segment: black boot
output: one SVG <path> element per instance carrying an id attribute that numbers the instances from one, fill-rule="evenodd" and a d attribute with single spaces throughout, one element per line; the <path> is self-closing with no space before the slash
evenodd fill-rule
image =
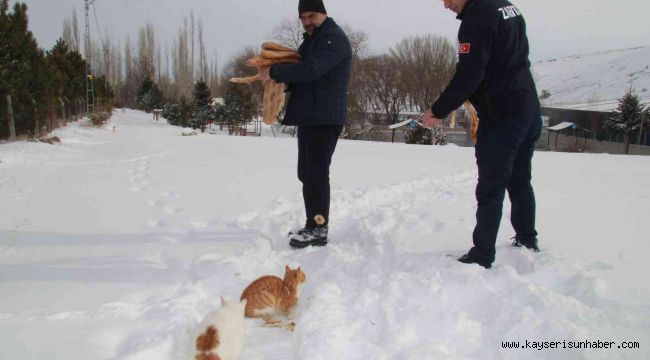
<path id="1" fill-rule="evenodd" d="M 477 264 L 487 269 L 491 269 L 491 261 L 489 261 L 484 257 L 480 254 L 476 248 L 472 248 L 468 253 L 464 255 L 457 259 L 459 262 L 467 264 Z"/>
<path id="2" fill-rule="evenodd" d="M 328 241 L 328 226 L 324 225 L 320 226 L 318 225 L 314 227 L 306 227 L 304 231 L 300 234 L 296 233 L 290 236 L 290 246 L 296 248 L 304 248 L 310 246 L 325 246 Z"/>
<path id="3" fill-rule="evenodd" d="M 315 225 L 308 221 L 306 221 L 305 226 L 302 228 L 297 230 L 293 230 L 288 233 L 288 237 L 290 238 L 294 236 L 295 235 L 301 235 L 307 231 L 315 226 Z"/>
<path id="4" fill-rule="evenodd" d="M 538 246 L 538 239 L 535 237 L 527 239 L 515 237 L 514 236 L 512 246 L 517 247 L 524 247 L 528 249 L 532 250 L 535 252 L 540 252 L 540 250 Z"/>

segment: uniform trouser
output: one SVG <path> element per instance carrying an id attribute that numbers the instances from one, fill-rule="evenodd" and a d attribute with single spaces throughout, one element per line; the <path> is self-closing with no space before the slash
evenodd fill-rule
<path id="1" fill-rule="evenodd" d="M 329 170 L 333 154 L 335 150 L 338 139 L 344 126 L 334 125 L 315 125 L 313 126 L 299 126 L 297 135 L 298 139 L 298 177 L 303 185 L 302 189 L 306 216 L 308 224 L 315 225 L 314 218 L 317 215 L 323 215 L 327 225 L 329 221 L 330 199 L 330 193 Z"/>
<path id="2" fill-rule="evenodd" d="M 493 262 L 495 257 L 495 245 L 498 231 L 502 216 L 503 200 L 507 189 L 511 203 L 511 222 L 518 239 L 525 240 L 536 237 L 535 220 L 536 205 L 534 192 L 531 183 L 531 163 L 536 141 L 540 136 L 542 124 L 539 107 L 525 113 L 495 121 L 479 122 L 478 136 L 475 151 L 477 161 L 479 176 L 476 192 L 478 207 L 476 215 L 477 223 L 473 233 L 474 251 L 489 262 Z"/>

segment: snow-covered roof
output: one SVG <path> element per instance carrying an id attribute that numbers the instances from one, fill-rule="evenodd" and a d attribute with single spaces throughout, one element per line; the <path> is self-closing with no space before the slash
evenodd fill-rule
<path id="1" fill-rule="evenodd" d="M 561 123 L 547 129 L 555 131 L 565 130 L 563 129 L 571 128 L 576 126 L 574 123 L 570 122 L 563 122 Z"/>

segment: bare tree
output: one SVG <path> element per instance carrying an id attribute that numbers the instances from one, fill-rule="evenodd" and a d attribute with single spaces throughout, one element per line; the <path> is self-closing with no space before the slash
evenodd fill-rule
<path id="1" fill-rule="evenodd" d="M 125 81 L 119 93 L 121 94 L 121 100 L 124 105 L 128 107 L 133 107 L 135 104 L 135 98 L 138 85 L 137 83 L 135 62 L 132 53 L 131 42 L 128 36 L 124 48 L 124 67 Z"/>
<path id="2" fill-rule="evenodd" d="M 70 20 L 69 19 L 65 19 L 63 23 L 63 28 L 62 37 L 65 42 L 71 50 L 78 51 L 77 47 L 77 43 L 75 41 L 73 34 L 72 24 Z"/>
<path id="3" fill-rule="evenodd" d="M 80 37 L 78 21 L 76 10 L 73 10 L 72 18 L 68 19 L 65 19 L 63 23 L 63 28 L 62 37 L 65 42 L 68 46 L 71 51 L 80 52 Z"/>
<path id="4" fill-rule="evenodd" d="M 208 68 L 206 51 L 205 46 L 203 35 L 203 24 L 200 18 L 198 23 L 199 59 L 199 69 L 198 78 L 203 81 L 209 84 Z"/>
<path id="5" fill-rule="evenodd" d="M 368 70 L 365 64 L 365 60 L 358 57 L 353 58 L 351 75 L 350 79 L 348 95 L 348 122 L 344 133 L 346 138 L 354 138 L 354 132 L 363 132 L 369 122 L 368 116 L 373 108 L 373 93 L 370 85 L 368 81 Z"/>
<path id="6" fill-rule="evenodd" d="M 346 138 L 352 137 L 353 128 L 363 132 L 367 121 L 367 116 L 372 107 L 371 102 L 372 94 L 366 81 L 367 75 L 363 66 L 363 59 L 365 56 L 368 38 L 365 32 L 352 29 L 349 25 L 344 25 L 343 28 L 350 41 L 352 49 L 352 57 L 351 74 L 348 92 L 348 121 L 345 127 L 344 133 Z"/>
<path id="7" fill-rule="evenodd" d="M 303 29 L 299 19 L 294 19 L 284 18 L 272 31 L 272 38 L 276 41 L 282 45 L 297 51 L 299 47 L 303 40 Z"/>
<path id="8" fill-rule="evenodd" d="M 157 47 L 156 50 L 155 62 L 156 72 L 156 82 L 159 82 L 162 77 L 163 68 L 162 57 L 162 47 Z"/>
<path id="9" fill-rule="evenodd" d="M 211 63 L 209 77 L 210 78 L 209 85 L 211 93 L 215 96 L 223 96 L 224 94 L 220 92 L 221 86 L 221 78 L 219 73 L 218 62 L 218 55 L 215 51 L 214 57 Z"/>
<path id="10" fill-rule="evenodd" d="M 154 29 L 152 24 L 148 24 L 139 30 L 138 53 L 138 60 L 137 77 L 139 81 L 141 81 L 147 78 L 155 79 L 156 71 L 155 61 L 156 45 Z"/>
<path id="11" fill-rule="evenodd" d="M 110 40 L 109 38 L 105 38 L 102 45 L 104 72 L 107 81 L 110 81 L 109 80 L 111 76 L 111 49 Z"/>
<path id="12" fill-rule="evenodd" d="M 72 34 L 76 45 L 75 48 L 77 52 L 80 52 L 81 46 L 80 47 L 81 42 L 81 38 L 80 34 L 78 18 L 76 10 L 73 10 L 72 25 Z"/>
<path id="13" fill-rule="evenodd" d="M 159 77 L 157 81 L 159 88 L 163 94 L 165 98 L 174 100 L 178 98 L 177 87 L 173 82 L 173 80 L 170 75 L 171 57 L 171 46 L 165 46 L 165 48 L 159 47 L 159 61 L 161 64 L 159 71 Z"/>
<path id="14" fill-rule="evenodd" d="M 422 112 L 429 108 L 434 100 L 440 95 L 454 74 L 456 61 L 456 52 L 454 47 L 446 38 L 430 35 L 407 38 L 399 42 L 394 49 L 390 49 L 390 54 L 397 60 L 395 65 L 399 70 L 402 83 L 406 86 L 409 105 L 413 106 Z"/>
<path id="15" fill-rule="evenodd" d="M 367 49 L 368 35 L 364 31 L 360 30 L 353 29 L 349 24 L 343 24 L 342 28 L 346 34 L 350 42 L 352 50 L 353 58 L 356 57 L 361 58 L 365 57 Z"/>
<path id="16" fill-rule="evenodd" d="M 176 98 L 184 97 L 189 99 L 192 93 L 192 89 L 194 80 L 193 76 L 190 51 L 189 30 L 187 19 L 185 17 L 183 26 L 178 33 L 177 40 L 172 50 L 172 76 L 175 81 L 175 86 Z"/>
<path id="17" fill-rule="evenodd" d="M 110 60 L 111 58 L 110 71 L 110 76 L 108 80 L 115 91 L 117 97 L 119 93 L 119 89 L 123 86 L 124 79 L 122 66 L 123 60 L 121 47 L 122 46 L 118 43 L 112 45 L 111 49 L 111 53 Z M 123 106 L 122 102 L 119 104 Z"/>
<path id="18" fill-rule="evenodd" d="M 193 88 L 194 81 L 194 77 L 196 73 L 195 70 L 195 24 L 193 12 L 192 10 L 190 13 L 190 33 L 189 35 L 191 47 L 190 59 L 191 57 L 190 66 L 190 72 L 192 75 L 192 79 L 191 83 Z"/>
<path id="19" fill-rule="evenodd" d="M 385 117 L 380 118 L 380 124 L 385 125 L 394 123 L 405 102 L 407 88 L 402 80 L 403 76 L 402 71 L 397 64 L 397 60 L 389 55 L 382 55 L 369 58 L 363 62 L 365 63 L 366 80 L 371 92 L 374 105 L 374 109 L 382 111 Z"/>

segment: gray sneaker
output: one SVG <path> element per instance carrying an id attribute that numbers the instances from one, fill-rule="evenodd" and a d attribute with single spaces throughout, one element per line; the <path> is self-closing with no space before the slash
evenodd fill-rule
<path id="1" fill-rule="evenodd" d="M 304 228 L 301 234 L 295 233 L 290 236 L 290 246 L 296 248 L 304 248 L 310 246 L 325 246 L 328 241 L 328 226 L 315 226 L 317 227 Z"/>

